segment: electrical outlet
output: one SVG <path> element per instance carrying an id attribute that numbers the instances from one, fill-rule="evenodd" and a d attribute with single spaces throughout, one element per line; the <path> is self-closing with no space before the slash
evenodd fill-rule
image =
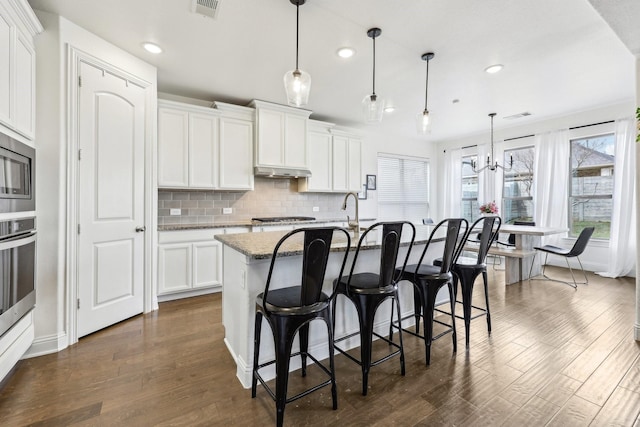
<path id="1" fill-rule="evenodd" d="M 173 216 L 177 215 L 181 215 L 181 209 L 177 208 L 171 208 L 170 211 L 170 215 Z"/>
<path id="2" fill-rule="evenodd" d="M 222 213 L 225 214 L 232 214 L 232 208 L 228 207 L 230 208 L 223 208 Z"/>
<path id="3" fill-rule="evenodd" d="M 320 209 L 318 208 L 320 207 L 314 206 L 312 209 L 313 212 L 319 212 Z"/>

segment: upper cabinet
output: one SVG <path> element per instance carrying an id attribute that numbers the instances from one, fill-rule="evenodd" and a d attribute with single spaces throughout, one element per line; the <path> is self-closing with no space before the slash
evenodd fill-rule
<path id="1" fill-rule="evenodd" d="M 256 155 L 255 166 L 308 169 L 309 157 L 307 139 L 307 122 L 311 111 L 255 100 L 250 105 L 256 109 L 256 130 L 255 151 Z"/>
<path id="2" fill-rule="evenodd" d="M 216 104 L 216 109 L 202 107 L 159 99 L 158 118 L 158 187 L 164 188 L 218 189 L 231 190 L 248 190 L 253 189 L 252 165 L 253 161 L 253 111 L 247 108 L 232 106 L 227 109 L 223 108 L 228 104 Z"/>
<path id="3" fill-rule="evenodd" d="M 30 139 L 34 139 L 35 133 L 35 61 L 34 36 L 43 30 L 35 15 L 25 0 L 9 0 L 0 2 L 0 61 L 1 65 L 0 70 L 0 124 Z"/>
<path id="4" fill-rule="evenodd" d="M 309 166 L 311 173 L 311 177 L 305 178 L 299 178 L 298 185 L 299 191 L 306 192 L 361 192 L 361 149 L 362 141 L 360 137 L 351 133 L 333 129 L 334 124 L 310 120 L 308 136 L 309 144 Z"/>

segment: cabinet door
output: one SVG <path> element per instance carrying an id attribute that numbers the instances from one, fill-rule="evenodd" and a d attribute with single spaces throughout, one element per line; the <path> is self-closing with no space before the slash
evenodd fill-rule
<path id="1" fill-rule="evenodd" d="M 14 122 L 16 130 L 30 138 L 34 138 L 35 134 L 35 52 L 30 43 L 27 39 L 19 35 L 16 40 L 15 65 L 15 110 Z"/>
<path id="2" fill-rule="evenodd" d="M 216 188 L 218 184 L 218 117 L 204 114 L 189 113 L 188 161 L 189 181 L 190 188 Z"/>
<path id="3" fill-rule="evenodd" d="M 362 183 L 361 170 L 361 146 L 362 144 L 360 139 L 353 138 L 349 138 L 348 145 L 348 187 L 349 191 L 360 192 Z"/>
<path id="4" fill-rule="evenodd" d="M 332 174 L 331 170 L 332 158 L 332 138 L 330 134 L 326 133 L 310 132 L 308 136 L 309 154 L 309 167 L 313 176 L 307 178 L 308 182 L 307 191 L 332 191 Z"/>
<path id="5" fill-rule="evenodd" d="M 183 111 L 164 108 L 160 108 L 158 120 L 158 187 L 170 187 L 187 188 L 188 186 L 188 113 Z"/>
<path id="6" fill-rule="evenodd" d="M 268 166 L 284 166 L 284 147 L 285 125 L 285 114 L 281 112 L 262 109 L 258 110 L 257 148 L 257 164 Z"/>
<path id="7" fill-rule="evenodd" d="M 222 282 L 222 243 L 215 241 L 209 242 L 193 243 L 193 288 L 209 287 L 214 286 L 221 286 Z"/>
<path id="8" fill-rule="evenodd" d="M 13 59 L 12 48 L 14 41 L 15 31 L 15 27 L 10 24 L 9 17 L 5 15 L 4 9 L 0 5 L 0 64 L 3 64 L 0 67 L 0 121 L 9 125 L 12 117 L 11 110 L 11 102 L 13 95 L 11 92 L 11 84 L 12 70 L 14 62 Z"/>
<path id="9" fill-rule="evenodd" d="M 253 165 L 253 124 L 247 121 L 222 117 L 220 120 L 220 174 L 219 189 L 228 189 L 252 190 L 254 186 Z"/>
<path id="10" fill-rule="evenodd" d="M 348 165 L 348 159 L 349 149 L 348 138 L 343 136 L 333 136 L 333 167 L 332 171 L 333 181 L 333 189 L 336 191 L 348 191 L 349 186 L 348 185 L 349 176 Z"/>
<path id="11" fill-rule="evenodd" d="M 187 243 L 181 243 L 179 244 L 167 244 L 158 246 L 158 295 L 191 289 L 192 277 L 192 245 Z"/>
<path id="12" fill-rule="evenodd" d="M 285 160 L 285 166 L 292 167 L 304 168 L 308 167 L 307 148 L 307 117 L 298 116 L 291 114 L 287 114 L 285 122 L 285 136 L 284 140 L 285 146 L 284 150 Z"/>

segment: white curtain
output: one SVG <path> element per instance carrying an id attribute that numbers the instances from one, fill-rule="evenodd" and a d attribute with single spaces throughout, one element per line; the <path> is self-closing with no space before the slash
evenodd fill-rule
<path id="1" fill-rule="evenodd" d="M 568 228 L 568 194 L 570 169 L 570 147 L 568 130 L 561 130 L 540 135 L 536 135 L 535 139 L 534 184 L 534 191 L 535 221 L 537 226 Z M 556 244 L 563 235 L 554 235 L 542 239 L 544 244 Z"/>
<path id="2" fill-rule="evenodd" d="M 613 207 L 608 256 L 608 271 L 596 273 L 605 277 L 618 277 L 627 275 L 634 268 L 636 257 L 636 214 L 635 191 L 636 160 L 635 149 L 636 128 L 635 121 L 630 118 L 616 121 L 615 129 L 616 135 L 615 149 Z"/>
<path id="3" fill-rule="evenodd" d="M 461 207 L 462 193 L 462 155 L 460 149 L 454 149 L 445 151 L 444 160 L 444 177 L 443 214 L 443 218 L 456 217 L 460 217 L 462 213 Z"/>

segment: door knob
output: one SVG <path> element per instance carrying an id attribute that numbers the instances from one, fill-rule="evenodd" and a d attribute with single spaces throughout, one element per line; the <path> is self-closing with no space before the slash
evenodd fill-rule
<path id="1" fill-rule="evenodd" d="M 138 232 L 143 232 L 147 229 L 143 226 L 139 227 L 136 227 L 135 231 Z"/>

